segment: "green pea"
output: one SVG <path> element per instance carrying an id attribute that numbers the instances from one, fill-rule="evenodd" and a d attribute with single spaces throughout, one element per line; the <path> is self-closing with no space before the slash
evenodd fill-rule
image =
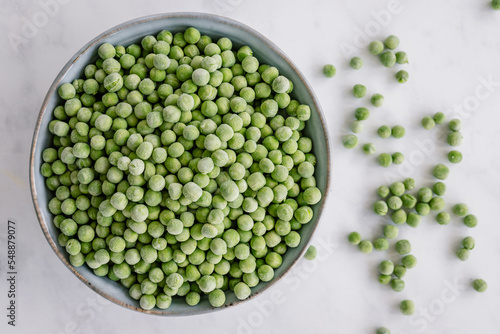
<path id="1" fill-rule="evenodd" d="M 334 77 L 336 73 L 336 69 L 334 65 L 328 64 L 323 66 L 323 72 L 324 76 L 329 78 Z"/>
<path id="2" fill-rule="evenodd" d="M 372 105 L 376 107 L 380 107 L 382 106 L 384 102 L 384 98 L 383 95 L 377 93 L 377 94 L 372 95 L 371 100 Z"/>
<path id="3" fill-rule="evenodd" d="M 404 300 L 400 302 L 400 310 L 403 315 L 409 316 L 414 314 L 415 310 L 415 306 L 413 301 L 409 300 Z"/>
<path id="4" fill-rule="evenodd" d="M 436 123 L 434 119 L 431 117 L 427 116 L 422 119 L 421 123 L 425 130 L 430 130 L 434 128 Z"/>
<path id="5" fill-rule="evenodd" d="M 385 47 L 391 50 L 392 50 L 396 49 L 399 45 L 400 42 L 398 37 L 394 35 L 389 35 L 384 41 L 384 43 Z"/>
<path id="6" fill-rule="evenodd" d="M 350 61 L 350 67 L 356 70 L 362 68 L 363 64 L 363 60 L 359 57 L 352 57 Z"/>
<path id="7" fill-rule="evenodd" d="M 361 237 L 359 233 L 357 232 L 351 232 L 348 236 L 348 241 L 353 245 L 358 245 L 361 241 Z"/>
<path id="8" fill-rule="evenodd" d="M 478 292 L 485 292 L 487 289 L 487 283 L 485 280 L 481 279 L 475 279 L 472 283 L 473 288 Z M 500 6 L 499 7 L 500 9 Z"/>
<path id="9" fill-rule="evenodd" d="M 306 259 L 311 261 L 315 259 L 317 255 L 317 251 L 316 247 L 311 245 L 312 246 L 309 246 L 304 256 Z"/>
<path id="10" fill-rule="evenodd" d="M 348 149 L 351 149 L 356 147 L 358 143 L 358 137 L 352 134 L 348 134 L 348 135 L 343 136 L 342 141 L 344 147 Z"/>
<path id="11" fill-rule="evenodd" d="M 378 55 L 382 53 L 384 49 L 384 43 L 383 43 L 380 41 L 374 41 L 369 44 L 369 52 L 373 55 Z"/>
<path id="12" fill-rule="evenodd" d="M 399 70 L 395 75 L 396 80 L 400 83 L 406 83 L 409 79 L 409 74 L 408 72 L 404 70 Z"/>
<path id="13" fill-rule="evenodd" d="M 365 86 L 360 84 L 357 84 L 353 86 L 353 96 L 357 98 L 361 98 L 365 96 L 366 94 L 366 88 Z"/>

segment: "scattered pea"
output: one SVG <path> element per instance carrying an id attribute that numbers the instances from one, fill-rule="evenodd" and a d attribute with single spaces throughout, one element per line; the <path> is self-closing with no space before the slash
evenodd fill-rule
<path id="1" fill-rule="evenodd" d="M 396 80 L 400 83 L 406 83 L 409 79 L 409 74 L 408 72 L 404 70 L 399 70 L 395 75 Z"/>
<path id="2" fill-rule="evenodd" d="M 357 232 L 351 232 L 350 234 L 349 232 L 348 239 L 349 243 L 351 243 L 353 245 L 358 245 L 361 241 L 361 237 L 359 233 Z"/>
<path id="3" fill-rule="evenodd" d="M 363 60 L 359 57 L 352 57 L 350 61 L 350 67 L 356 70 L 362 68 L 363 64 Z"/>
<path id="4" fill-rule="evenodd" d="M 470 253 L 468 249 L 464 248 L 459 248 L 456 253 L 456 255 L 461 261 L 465 261 L 470 257 Z"/>
<path id="5" fill-rule="evenodd" d="M 441 112 L 436 112 L 433 117 L 433 121 L 434 120 L 436 124 L 441 124 L 445 122 L 446 118 L 445 114 Z"/>
<path id="6" fill-rule="evenodd" d="M 436 178 L 440 180 L 446 180 L 449 174 L 449 169 L 446 165 L 442 164 L 439 164 L 435 166 L 432 172 L 432 175 Z"/>
<path id="7" fill-rule="evenodd" d="M 425 130 L 430 130 L 434 128 L 436 123 L 434 119 L 428 116 L 427 116 L 422 119 L 421 123 Z"/>
<path id="8" fill-rule="evenodd" d="M 450 130 L 455 132 L 460 130 L 461 128 L 461 121 L 458 119 L 451 119 L 448 125 L 449 129 Z"/>
<path id="9" fill-rule="evenodd" d="M 383 105 L 384 101 L 384 97 L 380 94 L 376 93 L 377 94 L 372 95 L 371 100 L 371 104 L 376 107 L 381 107 Z"/>
<path id="10" fill-rule="evenodd" d="M 355 120 L 350 123 L 350 130 L 354 133 L 358 133 L 362 132 L 362 131 L 364 127 L 363 123 L 360 121 Z"/>
<path id="11" fill-rule="evenodd" d="M 362 148 L 364 153 L 367 155 L 371 155 L 375 153 L 376 149 L 373 143 L 366 143 L 368 144 L 364 144 Z"/>
<path id="12" fill-rule="evenodd" d="M 378 128 L 377 133 L 379 137 L 385 139 L 390 137 L 392 133 L 392 132 L 390 127 L 386 125 L 383 125 Z"/>
<path id="13" fill-rule="evenodd" d="M 384 48 L 384 44 L 380 41 L 374 41 L 369 44 L 369 52 L 373 55 L 379 55 L 383 52 Z"/>
<path id="14" fill-rule="evenodd" d="M 400 42 L 398 37 L 394 35 L 389 35 L 384 41 L 384 43 L 385 47 L 391 50 L 392 50 L 396 49 L 399 45 Z"/>
<path id="15" fill-rule="evenodd" d="M 466 227 L 472 228 L 476 226 L 477 226 L 478 221 L 475 215 L 469 214 L 463 218 L 463 222 Z M 463 209 L 459 209 L 461 210 L 458 210 L 461 215 L 464 211 Z"/>
<path id="16" fill-rule="evenodd" d="M 457 203 L 459 204 L 454 205 L 452 209 L 453 213 L 457 216 L 461 217 L 465 217 L 468 213 L 468 207 L 466 204 L 462 203 Z"/>
<path id="17" fill-rule="evenodd" d="M 384 51 L 384 52 L 380 54 L 380 60 L 383 66 L 389 68 L 394 66 L 396 62 L 396 58 L 395 54 L 391 51 Z"/>
<path id="18" fill-rule="evenodd" d="M 368 119 L 370 114 L 368 109 L 363 107 L 362 107 L 355 109 L 355 118 L 358 120 L 364 120 Z"/>
<path id="19" fill-rule="evenodd" d="M 413 301 L 411 300 L 402 300 L 400 304 L 400 310 L 403 315 L 409 316 L 414 314 L 415 310 L 415 306 Z"/>
<path id="20" fill-rule="evenodd" d="M 377 238 L 373 243 L 373 247 L 378 251 L 383 251 L 388 249 L 389 247 L 389 243 L 387 239 L 382 237 L 381 238 Z"/>
<path id="21" fill-rule="evenodd" d="M 323 73 L 325 77 L 330 78 L 335 76 L 336 74 L 336 70 L 335 66 L 331 64 L 326 64 L 328 65 L 324 65 L 323 69 Z"/>
<path id="22" fill-rule="evenodd" d="M 385 167 L 389 167 L 392 163 L 392 158 L 390 154 L 386 153 L 382 153 L 378 156 L 377 160 L 380 166 Z"/>
<path id="23" fill-rule="evenodd" d="M 462 247 L 468 250 L 470 250 L 474 249 L 475 245 L 475 241 L 473 237 L 469 236 L 467 237 L 465 237 L 462 241 Z"/>
<path id="24" fill-rule="evenodd" d="M 462 160 L 462 153 L 456 150 L 453 150 L 448 153 L 448 160 L 452 163 L 457 164 L 455 163 L 460 163 Z"/>
<path id="25" fill-rule="evenodd" d="M 312 246 L 309 246 L 304 256 L 306 259 L 311 261 L 315 259 L 317 256 L 317 250 L 315 246 L 311 245 Z"/>
<path id="26" fill-rule="evenodd" d="M 366 88 L 364 85 L 360 84 L 357 84 L 353 86 L 353 96 L 357 98 L 361 98 L 365 96 L 366 94 Z"/>
<path id="27" fill-rule="evenodd" d="M 402 51 L 398 51 L 396 54 L 396 62 L 399 64 L 407 64 L 408 62 L 408 56 L 406 52 Z"/>
<path id="28" fill-rule="evenodd" d="M 373 248 L 373 245 L 371 241 L 367 240 L 362 240 L 358 245 L 359 250 L 363 253 L 367 254 L 372 252 Z"/>
<path id="29" fill-rule="evenodd" d="M 358 139 L 355 135 L 351 134 L 347 134 L 349 135 L 345 135 L 342 140 L 343 146 L 348 149 L 351 149 L 356 147 L 358 143 Z"/>
<path id="30" fill-rule="evenodd" d="M 487 289 L 487 283 L 485 280 L 481 279 L 475 279 L 472 284 L 475 291 L 476 290 L 478 292 L 485 292 Z"/>
<path id="31" fill-rule="evenodd" d="M 405 136 L 406 131 L 404 127 L 400 125 L 397 125 L 392 128 L 391 133 L 394 138 L 401 138 Z"/>

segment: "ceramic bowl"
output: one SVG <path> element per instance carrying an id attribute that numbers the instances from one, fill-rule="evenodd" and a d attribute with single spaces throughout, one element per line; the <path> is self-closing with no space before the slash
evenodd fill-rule
<path id="1" fill-rule="evenodd" d="M 34 206 L 44 235 L 55 253 L 71 272 L 77 276 L 84 284 L 102 296 L 117 304 L 139 312 L 167 316 L 194 315 L 219 310 L 248 301 L 273 286 L 294 266 L 304 253 L 318 225 L 330 187 L 330 154 L 325 120 L 318 101 L 306 79 L 292 62 L 276 45 L 254 30 L 239 22 L 223 17 L 201 13 L 169 13 L 149 16 L 126 22 L 104 32 L 88 43 L 75 54 L 62 69 L 50 87 L 41 107 L 33 138 L 30 165 L 30 183 Z M 52 215 L 48 210 L 47 205 L 53 194 L 45 187 L 44 178 L 40 173 L 42 150 L 50 145 L 52 136 L 47 129 L 52 116 L 52 111 L 61 101 L 56 91 L 60 84 L 71 81 L 82 76 L 84 68 L 87 64 L 96 60 L 98 47 L 105 42 L 117 45 L 128 45 L 132 43 L 139 43 L 143 36 L 156 33 L 165 29 L 175 33 L 183 30 L 192 26 L 215 39 L 228 36 L 233 42 L 233 46 L 249 45 L 260 62 L 273 65 L 284 75 L 293 81 L 294 87 L 292 97 L 311 107 L 312 115 L 303 132 L 312 139 L 317 162 L 315 173 L 318 186 L 324 195 L 322 201 L 314 206 L 314 218 L 300 230 L 302 241 L 298 247 L 289 249 L 284 256 L 282 265 L 276 270 L 274 279 L 266 283 L 262 282 L 252 289 L 252 295 L 244 301 L 239 301 L 232 293 L 228 293 L 225 307 L 213 308 L 205 297 L 197 306 L 192 307 L 187 305 L 182 298 L 175 299 L 167 310 L 153 309 L 148 311 L 141 309 L 138 302 L 130 297 L 127 290 L 121 285 L 106 278 L 96 276 L 86 265 L 76 268 L 70 265 L 66 251 L 57 242 L 58 230 L 52 223 Z"/>

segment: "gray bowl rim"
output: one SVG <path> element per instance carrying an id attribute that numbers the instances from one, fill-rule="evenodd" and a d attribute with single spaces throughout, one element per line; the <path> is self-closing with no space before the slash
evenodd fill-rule
<path id="1" fill-rule="evenodd" d="M 33 135 L 30 156 L 30 188 L 33 203 L 39 223 L 47 241 L 62 263 L 83 283 L 92 290 L 108 300 L 116 304 L 131 310 L 147 314 L 162 316 L 189 316 L 203 314 L 215 311 L 223 310 L 229 307 L 241 304 L 252 299 L 266 291 L 282 279 L 296 264 L 306 251 L 317 228 L 330 190 L 331 174 L 331 166 L 330 147 L 325 118 L 317 97 L 306 79 L 302 73 L 283 51 L 267 38 L 252 28 L 238 21 L 222 16 L 200 12 L 174 12 L 149 15 L 130 20 L 115 26 L 98 35 L 79 50 L 65 65 L 58 74 L 48 90 L 40 109 Z M 168 18 L 206 19 L 233 26 L 255 36 L 285 60 L 301 79 L 312 99 L 322 125 L 322 130 L 325 135 L 327 167 L 326 186 L 318 213 L 314 218 L 314 226 L 310 234 L 305 242 L 305 246 L 284 272 L 265 285 L 261 290 L 253 293 L 245 300 L 239 300 L 221 307 L 214 307 L 200 311 L 193 308 L 193 312 L 181 313 L 158 309 L 146 310 L 124 302 L 94 286 L 69 263 L 63 253 L 58 249 L 47 228 L 47 224 L 41 212 L 37 196 L 37 190 L 35 182 L 35 160 L 36 148 L 42 120 L 46 112 L 50 97 L 56 93 L 63 77 L 78 59 L 93 46 L 109 36 L 121 30 L 130 28 L 150 21 L 167 19 Z"/>

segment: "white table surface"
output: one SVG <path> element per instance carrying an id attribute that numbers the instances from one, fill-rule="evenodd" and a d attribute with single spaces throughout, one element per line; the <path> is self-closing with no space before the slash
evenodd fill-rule
<path id="1" fill-rule="evenodd" d="M 500 225 L 497 220 L 500 197 L 500 157 L 497 140 L 500 121 L 500 13 L 489 9 L 488 0 L 392 1 L 381 0 L 361 1 L 265 1 L 261 0 L 173 1 L 9 1 L 1 0 L 0 23 L 2 74 L 0 78 L 0 212 L 1 230 L 0 271 L 1 333 L 130 333 L 136 331 L 182 333 L 374 333 L 374 328 L 384 324 L 394 333 L 500 333 L 500 267 L 498 263 Z M 85 287 L 56 257 L 43 236 L 33 209 L 28 182 L 29 154 L 33 130 L 40 106 L 49 86 L 66 61 L 82 46 L 101 32 L 130 19 L 150 14 L 177 11 L 203 11 L 227 16 L 249 25 L 268 37 L 287 53 L 308 78 L 320 100 L 328 122 L 333 161 L 333 185 L 315 242 L 320 247 L 320 257 L 314 262 L 301 261 L 286 280 L 255 300 L 221 312 L 188 318 L 162 318 L 140 314 L 107 302 Z M 448 205 L 465 201 L 481 223 L 474 229 L 466 229 L 457 218 L 448 226 L 439 226 L 428 216 L 418 229 L 402 228 L 399 236 L 410 239 L 420 264 L 407 274 L 405 292 L 396 293 L 376 282 L 376 266 L 387 254 L 363 255 L 344 241 L 348 232 L 358 230 L 367 238 L 377 238 L 384 220 L 372 214 L 370 208 L 376 186 L 412 175 L 420 186 L 431 185 L 430 168 L 445 159 L 447 150 L 439 130 L 427 131 L 419 127 L 420 118 L 442 110 L 450 117 L 461 117 L 464 121 L 464 162 L 451 168 L 446 198 Z M 403 151 L 408 161 L 400 167 L 382 168 L 358 149 L 347 152 L 340 143 L 340 137 L 345 133 L 354 108 L 368 103 L 351 98 L 350 89 L 354 83 L 365 83 L 370 93 L 380 92 L 387 98 L 384 107 L 374 111 L 360 139 L 361 144 L 373 140 L 379 152 Z M 370 39 L 395 34 L 401 38 L 401 49 L 409 52 L 410 64 L 405 67 L 411 75 L 410 81 L 402 86 L 392 78 L 396 70 L 383 68 L 375 57 L 368 54 L 361 31 L 372 31 Z M 6 325 L 6 218 L 14 219 L 18 225 L 18 326 L 14 329 Z M 373 131 L 382 124 L 403 124 L 407 129 L 407 136 L 400 140 L 376 138 Z M 465 264 L 454 257 L 454 250 L 465 235 L 474 235 L 478 244 Z M 349 44 L 365 61 L 364 69 L 355 72 L 348 67 L 349 55 L 341 50 Z M 399 301 L 406 298 L 416 300 L 417 312 L 414 317 L 403 317 L 397 308 Z M 470 286 L 471 278 L 482 277 L 490 283 L 487 293 L 477 294 Z M 337 77 L 328 80 L 321 75 L 321 68 L 326 62 L 337 65 Z M 30 31 L 27 27 L 37 21 L 39 27 Z M 22 39 L 16 47 L 12 39 L 16 36 Z"/>

